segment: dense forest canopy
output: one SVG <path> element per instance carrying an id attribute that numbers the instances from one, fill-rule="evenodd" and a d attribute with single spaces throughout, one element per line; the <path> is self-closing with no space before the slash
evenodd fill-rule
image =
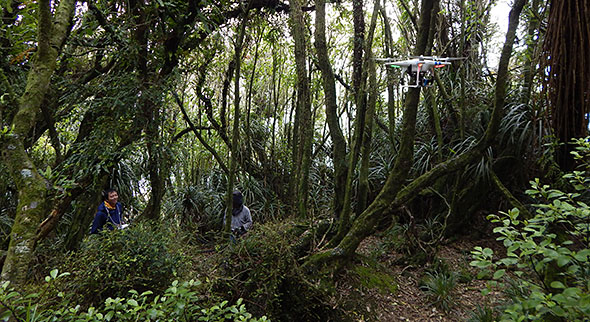
<path id="1" fill-rule="evenodd" d="M 433 262 L 438 245 L 445 237 L 466 234 L 484 215 L 514 208 L 527 218 L 535 217 L 534 198 L 525 193 L 534 177 L 565 191 L 571 186 L 561 176 L 585 163 L 571 154 L 577 147 L 570 141 L 590 135 L 590 10 L 585 0 L 513 0 L 499 18 L 492 15 L 496 0 L 280 1 L 276 0 L 220 1 L 170 0 L 28 1 L 0 0 L 0 143 L 2 147 L 0 191 L 0 247 L 1 279 L 20 287 L 36 284 L 45 270 L 72 262 L 64 257 L 48 260 L 50 254 L 74 254 L 89 247 L 88 233 L 103 189 L 116 188 L 133 229 L 149 231 L 149 226 L 165 226 L 195 237 L 189 244 L 217 247 L 227 244 L 231 231 L 232 191 L 241 190 L 254 219 L 255 228 L 287 221 L 305 228 L 289 247 L 303 275 L 318 276 L 341 271 L 353 258 L 363 239 L 390 228 L 427 224 L 438 227 L 429 240 L 421 240 L 419 232 L 405 231 L 407 255 L 419 262 Z M 423 86 L 411 87 L 409 72 L 380 63 L 380 58 L 404 60 L 422 56 L 459 57 L 444 68 L 435 68 Z M 496 19 L 508 21 L 501 31 Z"/>

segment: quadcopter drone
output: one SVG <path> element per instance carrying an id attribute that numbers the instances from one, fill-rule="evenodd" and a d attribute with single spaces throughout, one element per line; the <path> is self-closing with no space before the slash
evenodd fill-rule
<path id="1" fill-rule="evenodd" d="M 406 68 L 406 73 L 410 76 L 407 87 L 417 88 L 418 87 L 428 87 L 432 85 L 433 70 L 436 68 L 441 68 L 451 64 L 451 61 L 465 59 L 465 57 L 454 58 L 448 57 L 449 58 L 433 56 L 411 56 L 414 58 L 407 60 L 396 61 L 391 58 L 377 58 L 376 60 L 383 63 L 386 66 L 398 68 Z"/>

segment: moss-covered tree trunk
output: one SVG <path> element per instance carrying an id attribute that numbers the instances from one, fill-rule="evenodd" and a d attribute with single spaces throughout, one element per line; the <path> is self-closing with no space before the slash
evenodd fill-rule
<path id="1" fill-rule="evenodd" d="M 404 115 L 400 153 L 397 158 L 394 166 L 382 190 L 373 202 L 354 222 L 350 230 L 336 247 L 311 256 L 304 265 L 308 271 L 313 271 L 325 265 L 329 268 L 339 268 L 353 255 L 362 240 L 374 232 L 374 228 L 385 210 L 398 207 L 413 199 L 421 190 L 433 184 L 438 178 L 461 169 L 478 159 L 495 138 L 502 118 L 505 99 L 509 60 L 511 55 L 520 13 L 526 0 L 516 0 L 510 13 L 508 29 L 499 64 L 494 104 L 491 118 L 485 133 L 478 143 L 470 150 L 451 159 L 441 163 L 406 186 L 402 185 L 407 175 L 404 171 L 411 167 L 416 113 L 419 96 L 419 89 L 410 90 L 407 95 Z M 424 0 L 422 10 L 418 43 L 416 49 L 418 53 L 426 47 L 427 32 L 434 1 L 430 0 Z"/>
<path id="2" fill-rule="evenodd" d="M 365 45 L 365 56 L 364 60 L 366 68 L 365 69 L 368 76 L 368 84 L 363 87 L 368 96 L 366 111 L 365 122 L 360 153 L 361 159 L 359 170 L 359 182 L 357 192 L 357 204 L 355 213 L 360 214 L 366 209 L 369 195 L 369 172 L 373 125 L 373 119 L 375 115 L 377 96 L 377 86 L 375 61 L 373 58 L 372 43 L 378 15 L 380 8 L 380 0 L 374 2 L 374 9 L 370 26 Z"/>
<path id="3" fill-rule="evenodd" d="M 19 102 L 19 108 L 12 122 L 14 128 L 12 132 L 1 137 L 3 161 L 9 169 L 18 190 L 19 200 L 15 220 L 11 231 L 10 242 L 5 262 L 2 269 L 1 280 L 11 280 L 15 285 L 21 285 L 25 283 L 33 255 L 35 244 L 37 227 L 48 213 L 49 205 L 47 198 L 48 186 L 46 182 L 39 174 L 35 166 L 29 157 L 23 143 L 41 109 L 41 105 L 49 87 L 51 76 L 55 71 L 58 55 L 69 31 L 76 1 L 70 0 L 64 0 L 60 2 L 55 12 L 55 16 L 51 17 L 50 0 L 40 0 L 39 4 L 38 47 L 27 81 L 26 89 Z"/>
<path id="4" fill-rule="evenodd" d="M 396 114 L 395 110 L 396 104 L 395 99 L 394 80 L 393 71 L 390 67 L 386 69 L 387 88 L 388 96 L 387 103 L 387 107 L 389 126 L 389 137 L 392 144 L 394 144 L 395 140 L 395 120 Z M 386 12 L 386 9 L 382 6 L 380 9 L 380 13 L 383 19 L 383 26 L 385 39 L 384 42 L 384 49 L 383 51 L 384 57 L 392 57 L 393 53 L 392 49 L 393 45 L 393 38 L 391 30 L 391 26 Z"/>
<path id="5" fill-rule="evenodd" d="M 365 127 L 366 107 L 366 94 L 363 87 L 363 56 L 365 40 L 365 29 L 364 12 L 363 8 L 364 4 L 364 0 L 353 0 L 353 26 L 354 30 L 353 45 L 353 73 L 352 78 L 355 97 L 356 111 L 354 118 L 354 131 L 352 139 L 350 152 L 348 158 L 348 165 L 345 189 L 343 209 L 339 216 L 338 231 L 330 242 L 331 246 L 336 245 L 344 236 L 348 231 L 350 227 L 352 214 L 352 201 L 354 189 L 353 184 L 353 180 L 359 157 Z"/>
<path id="6" fill-rule="evenodd" d="M 147 168 L 151 189 L 151 195 L 145 210 L 142 215 L 143 218 L 150 220 L 155 220 L 159 219 L 162 205 L 162 200 L 165 190 L 165 181 L 169 167 L 165 166 L 165 159 L 162 154 L 164 150 L 162 141 L 163 139 L 160 134 L 160 119 L 159 106 L 151 102 L 145 102 L 148 106 L 144 108 L 147 122 L 145 130 L 146 140 L 146 144 L 148 155 L 148 164 Z"/>
<path id="7" fill-rule="evenodd" d="M 340 126 L 337 108 L 335 77 L 329 59 L 327 48 L 325 30 L 325 0 L 316 0 L 315 31 L 315 46 L 318 58 L 318 65 L 321 72 L 324 91 L 326 117 L 333 146 L 334 180 L 334 191 L 333 212 L 339 216 L 343 208 L 347 172 L 346 153 L 347 146 L 346 141 Z"/>
<path id="8" fill-rule="evenodd" d="M 298 165 L 296 176 L 297 211 L 299 217 L 307 217 L 307 203 L 309 187 L 309 172 L 311 164 L 313 135 L 313 126 L 311 116 L 310 85 L 306 66 L 307 62 L 306 37 L 305 35 L 306 29 L 302 8 L 302 1 L 296 0 L 291 2 L 291 6 L 289 23 L 294 42 L 295 59 L 297 80 L 297 109 L 299 121 L 298 127 L 294 130 L 298 132 L 297 154 L 296 161 Z"/>

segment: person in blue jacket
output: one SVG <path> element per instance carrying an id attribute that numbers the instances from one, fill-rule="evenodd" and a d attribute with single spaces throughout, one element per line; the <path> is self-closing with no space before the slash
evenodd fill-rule
<path id="1" fill-rule="evenodd" d="M 99 204 L 96 215 L 95 214 L 90 234 L 95 234 L 100 232 L 105 228 L 105 224 L 107 229 L 112 230 L 115 228 L 122 228 L 122 205 L 118 201 L 118 194 L 116 190 L 112 189 L 107 189 L 102 192 L 103 201 Z"/>

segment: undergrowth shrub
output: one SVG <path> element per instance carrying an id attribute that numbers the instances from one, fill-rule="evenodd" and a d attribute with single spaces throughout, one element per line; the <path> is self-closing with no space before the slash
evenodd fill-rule
<path id="1" fill-rule="evenodd" d="M 123 230 L 105 231 L 101 234 L 89 236 L 82 244 L 79 250 L 69 254 L 60 270 L 71 272 L 71 278 L 63 280 L 60 288 L 68 294 L 81 298 L 83 306 L 102 302 L 109 297 L 125 296 L 130 288 L 140 292 L 151 290 L 158 293 L 164 291 L 171 281 L 175 279 L 183 261 L 181 256 L 170 246 L 172 242 L 170 233 L 167 227 L 154 226 L 140 223 Z"/>
<path id="2" fill-rule="evenodd" d="M 291 248 L 298 237 L 289 233 L 293 225 L 289 222 L 260 224 L 239 239 L 235 243 L 231 243 L 212 258 L 221 269 L 216 277 L 206 272 L 209 279 L 215 279 L 213 292 L 217 294 L 226 294 L 228 300 L 244 299 L 254 314 L 264 314 L 273 319 L 282 320 L 329 320 L 331 314 L 335 314 L 332 309 L 324 304 L 323 295 L 317 290 L 309 285 L 299 270 L 299 266 Z M 210 264 L 202 263 L 207 268 Z"/>
<path id="3" fill-rule="evenodd" d="M 23 294 L 10 287 L 9 282 L 3 283 L 0 288 L 0 321 L 43 322 L 64 321 L 88 322 L 111 321 L 178 321 L 182 322 L 197 321 L 268 321 L 265 315 L 259 319 L 253 317 L 239 298 L 234 305 L 229 305 L 229 301 L 223 301 L 212 306 L 202 307 L 198 293 L 195 289 L 201 282 L 192 280 L 187 282 L 174 281 L 162 294 L 155 295 L 151 290 L 140 293 L 134 290 L 130 290 L 127 297 L 108 298 L 98 307 L 92 306 L 85 310 L 65 297 L 62 291 L 58 293 L 59 300 L 51 306 L 39 304 L 40 293 Z M 47 283 L 41 287 L 41 292 L 57 287 L 55 281 L 66 279 L 67 273 L 58 275 L 58 271 L 54 269 L 46 279 Z"/>
<path id="4" fill-rule="evenodd" d="M 493 278 L 482 292 L 489 293 L 494 286 L 505 289 L 513 302 L 505 308 L 500 319 L 504 321 L 543 320 L 581 321 L 587 319 L 590 315 L 590 208 L 588 204 L 590 188 L 590 143 L 588 139 L 576 140 L 578 146 L 573 156 L 581 163 L 580 169 L 564 176 L 570 183 L 573 192 L 563 192 L 540 183 L 538 179 L 531 182 L 532 187 L 526 193 L 540 202 L 532 206 L 537 210 L 533 218 L 522 218 L 517 208 L 505 213 L 488 216 L 490 220 L 498 225 L 494 230 L 506 248 L 506 255 L 495 260 L 493 250 L 488 248 L 476 247 L 472 252 L 474 259 L 471 263 Z"/>

